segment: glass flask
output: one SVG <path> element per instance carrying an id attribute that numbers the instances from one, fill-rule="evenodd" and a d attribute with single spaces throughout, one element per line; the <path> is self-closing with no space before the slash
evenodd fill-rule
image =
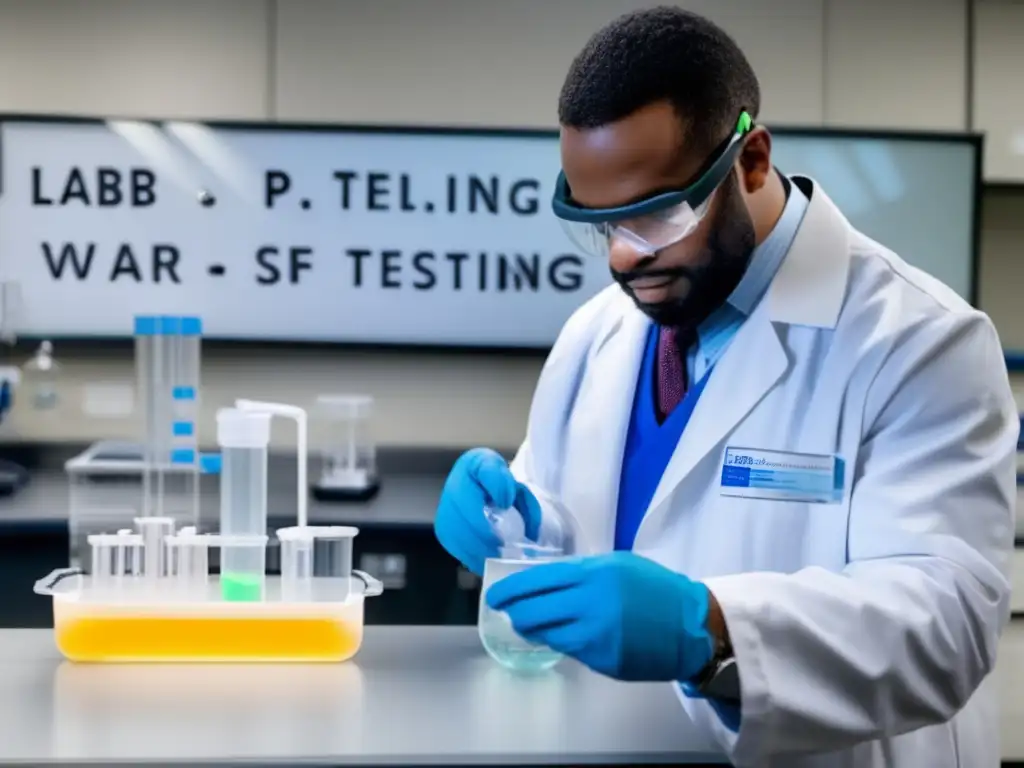
<path id="1" fill-rule="evenodd" d="M 504 548 L 499 558 L 490 558 L 485 561 L 479 604 L 478 630 L 481 641 L 488 654 L 501 666 L 518 673 L 539 673 L 553 668 L 563 658 L 562 654 L 547 647 L 529 642 L 516 633 L 507 614 L 490 608 L 486 602 L 486 594 L 491 585 L 502 578 L 536 565 L 555 561 L 565 557 L 560 547 L 536 545 L 526 542 Z"/>

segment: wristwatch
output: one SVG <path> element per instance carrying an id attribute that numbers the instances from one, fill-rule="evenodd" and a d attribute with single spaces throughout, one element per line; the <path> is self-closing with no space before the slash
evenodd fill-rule
<path id="1" fill-rule="evenodd" d="M 739 706 L 741 700 L 740 681 L 736 662 L 731 644 L 726 640 L 716 638 L 715 647 L 711 659 L 694 681 L 694 686 L 703 696 Z"/>

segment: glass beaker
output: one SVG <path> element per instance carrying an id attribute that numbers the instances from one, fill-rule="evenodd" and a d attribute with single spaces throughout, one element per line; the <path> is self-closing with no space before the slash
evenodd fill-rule
<path id="1" fill-rule="evenodd" d="M 376 482 L 377 471 L 375 446 L 370 433 L 370 420 L 372 416 L 374 401 L 373 396 L 354 394 L 334 394 L 317 396 L 317 414 L 329 433 L 326 437 L 322 473 L 316 486 L 324 490 L 357 491 L 368 488 Z"/>
<path id="2" fill-rule="evenodd" d="M 485 562 L 479 605 L 478 632 L 483 646 L 492 659 L 505 668 L 520 673 L 539 673 L 553 668 L 564 656 L 546 646 L 531 643 L 516 633 L 507 614 L 490 608 L 486 601 L 486 593 L 490 586 L 505 577 L 539 564 L 550 563 L 565 556 L 560 548 L 524 543 L 503 549 L 500 558 L 489 558 Z"/>
<path id="3" fill-rule="evenodd" d="M 350 526 L 300 526 L 277 530 L 277 535 L 281 545 L 280 554 L 282 581 L 282 598 L 288 602 L 346 602 L 351 590 L 353 540 L 360 530 Z"/>

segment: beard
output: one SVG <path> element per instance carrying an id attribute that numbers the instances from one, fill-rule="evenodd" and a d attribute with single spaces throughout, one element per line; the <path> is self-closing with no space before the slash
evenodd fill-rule
<path id="1" fill-rule="evenodd" d="M 686 332 L 695 332 L 698 326 L 727 301 L 747 270 L 755 247 L 755 235 L 753 223 L 740 195 L 736 178 L 731 174 L 719 189 L 720 200 L 711 223 L 711 231 L 697 261 L 702 266 L 657 267 L 658 253 L 641 262 L 632 270 L 625 272 L 611 271 L 613 277 L 625 293 L 630 296 L 638 308 L 658 325 L 674 327 Z M 682 296 L 657 303 L 648 303 L 638 300 L 629 283 L 641 277 L 675 278 L 680 282 L 685 281 L 689 285 Z"/>

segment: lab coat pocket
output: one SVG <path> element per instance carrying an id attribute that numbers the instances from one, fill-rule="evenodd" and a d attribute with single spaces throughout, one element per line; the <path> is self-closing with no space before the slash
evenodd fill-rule
<path id="1" fill-rule="evenodd" d="M 722 529 L 733 532 L 730 538 L 735 549 L 738 570 L 747 571 L 761 570 L 790 573 L 812 565 L 839 572 L 846 564 L 847 511 L 845 504 L 823 504 L 721 496 L 716 502 L 716 516 Z"/>

